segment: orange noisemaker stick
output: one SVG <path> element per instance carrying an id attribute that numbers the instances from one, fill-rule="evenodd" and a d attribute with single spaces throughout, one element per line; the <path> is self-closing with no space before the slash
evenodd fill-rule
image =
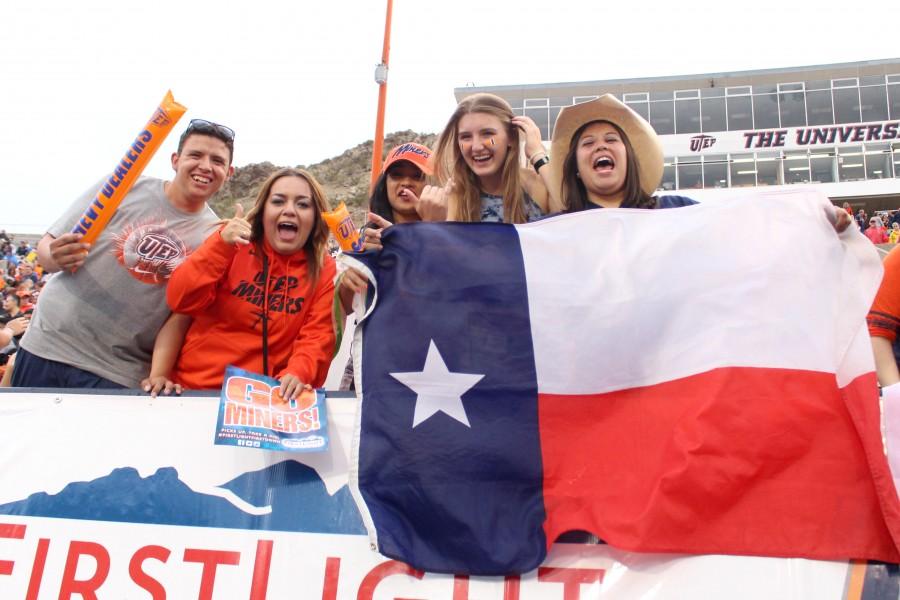
<path id="1" fill-rule="evenodd" d="M 107 224 L 123 199 L 162 143 L 180 118 L 185 112 L 187 108 L 173 100 L 172 91 L 168 91 L 143 130 L 139 133 L 76 224 L 71 233 L 83 233 L 82 243 L 93 243 Z"/>
<path id="2" fill-rule="evenodd" d="M 363 250 L 364 246 L 364 239 L 357 230 L 348 211 L 344 202 L 341 202 L 339 206 L 334 210 L 329 212 L 323 212 L 322 216 L 330 230 L 338 242 L 341 249 L 346 252 L 359 252 Z"/>

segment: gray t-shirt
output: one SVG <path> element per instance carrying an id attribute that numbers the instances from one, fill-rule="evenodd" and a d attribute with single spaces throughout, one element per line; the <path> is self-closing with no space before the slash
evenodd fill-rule
<path id="1" fill-rule="evenodd" d="M 148 375 L 155 337 L 170 313 L 165 298 L 166 285 L 171 272 L 214 230 L 217 217 L 208 206 L 196 213 L 185 213 L 175 208 L 165 196 L 163 180 L 144 177 L 138 179 L 92 247 L 84 264 L 75 273 L 61 272 L 52 276 L 42 292 L 32 321 L 21 345 L 34 355 L 74 366 L 132 388 Z M 56 238 L 70 231 L 100 188 L 100 183 L 74 202 L 47 231 Z"/>

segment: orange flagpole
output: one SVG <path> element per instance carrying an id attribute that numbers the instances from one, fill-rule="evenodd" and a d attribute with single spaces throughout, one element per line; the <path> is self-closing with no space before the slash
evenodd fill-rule
<path id="1" fill-rule="evenodd" d="M 388 67 L 390 44 L 390 38 L 392 11 L 392 0 L 387 0 L 387 7 L 382 57 L 381 63 L 376 67 L 375 78 L 376 82 L 379 86 L 379 95 L 376 122 L 376 128 L 373 146 L 372 163 L 370 181 L 370 191 L 374 188 L 375 183 L 380 175 L 383 159 L 382 160 L 384 135 L 384 118 L 386 102 Z"/>

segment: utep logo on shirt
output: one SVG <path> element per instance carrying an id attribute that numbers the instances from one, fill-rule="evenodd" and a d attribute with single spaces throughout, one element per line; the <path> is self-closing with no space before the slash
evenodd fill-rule
<path id="1" fill-rule="evenodd" d="M 119 234 L 114 235 L 114 253 L 119 263 L 126 268 L 133 277 L 147 284 L 161 284 L 166 282 L 175 268 L 183 262 L 188 254 L 186 244 L 168 225 L 166 220 L 126 226 Z"/>

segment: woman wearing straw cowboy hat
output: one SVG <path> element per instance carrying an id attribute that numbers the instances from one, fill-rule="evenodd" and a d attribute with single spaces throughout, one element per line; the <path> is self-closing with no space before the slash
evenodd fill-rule
<path id="1" fill-rule="evenodd" d="M 661 142 L 650 124 L 631 109 L 611 95 L 607 94 L 597 99 L 565 108 L 561 111 L 555 125 L 551 145 L 550 177 L 552 190 L 558 193 L 568 212 L 574 212 L 591 208 L 670 208 L 696 204 L 694 200 L 681 196 L 664 196 L 657 199 L 652 196 L 662 178 L 663 168 L 663 154 Z"/>
<path id="2" fill-rule="evenodd" d="M 661 180 L 663 169 L 663 153 L 661 143 L 656 133 L 647 121 L 610 94 L 606 94 L 597 99 L 565 108 L 561 111 L 555 125 L 551 143 L 551 155 L 549 176 L 551 193 L 558 194 L 568 213 L 594 208 L 674 208 L 697 204 L 694 200 L 683 196 L 671 195 L 656 197 L 651 196 Z M 827 216 L 838 233 L 844 231 L 852 220 L 845 210 L 834 207 Z"/>

